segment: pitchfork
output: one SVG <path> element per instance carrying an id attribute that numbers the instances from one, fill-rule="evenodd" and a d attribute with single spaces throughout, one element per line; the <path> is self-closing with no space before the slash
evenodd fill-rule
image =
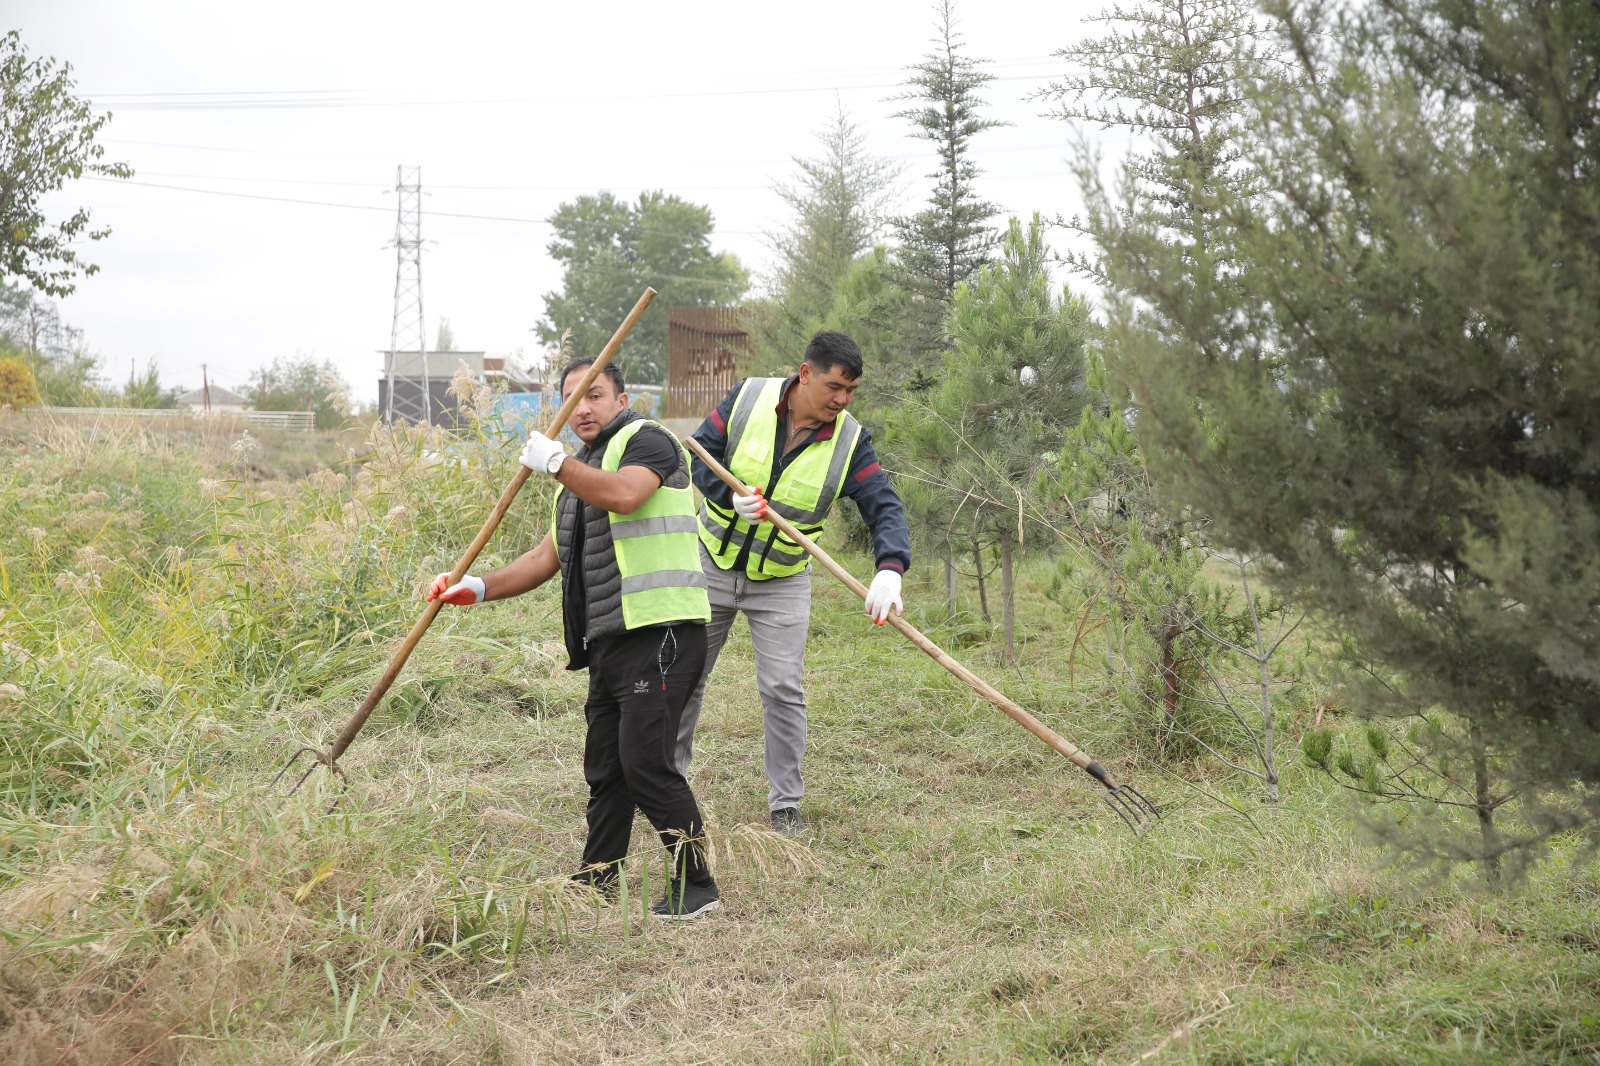
<path id="1" fill-rule="evenodd" d="M 353 741 L 393 683 L 443 605 L 443 599 L 436 599 L 428 605 L 391 660 L 386 670 L 329 749 L 325 751 L 311 747 L 302 747 L 291 756 L 269 785 L 275 788 L 302 755 L 309 755 L 314 761 L 286 794 L 293 796 L 319 765 L 328 766 L 336 775 L 343 776 L 337 761 Z M 558 434 L 581 399 L 606 366 L 656 294 L 654 288 L 647 288 L 604 348 L 559 409 L 547 429 L 549 436 Z M 516 474 L 475 538 L 450 574 L 450 585 L 460 582 L 498 526 L 531 472 L 519 464 Z"/>
<path id="2" fill-rule="evenodd" d="M 1093 777 L 1107 790 L 1103 798 L 1137 836 L 1161 816 L 1155 805 L 1130 785 L 1118 785 L 1105 768 L 954 659 L 903 618 L 890 611 L 887 621 L 931 657 L 1010 717 Z M 782 533 L 803 548 L 858 596 L 866 598 L 868 589 L 810 539 L 769 506 L 766 516 Z M 744 486 L 692 437 L 685 437 L 685 443 L 706 466 L 734 491 L 748 495 L 751 490 Z"/>

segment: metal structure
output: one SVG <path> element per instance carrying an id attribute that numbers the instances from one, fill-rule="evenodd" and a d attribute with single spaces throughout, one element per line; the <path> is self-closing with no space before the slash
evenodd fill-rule
<path id="1" fill-rule="evenodd" d="M 397 417 L 425 425 L 432 421 L 431 389 L 426 356 L 402 366 L 404 353 L 427 353 L 427 339 L 424 326 L 421 269 L 421 188 L 420 167 L 397 166 L 397 220 L 394 242 L 397 258 L 392 325 L 385 379 L 388 385 L 384 405 L 384 420 L 391 425 Z"/>
<path id="2" fill-rule="evenodd" d="M 667 385 L 663 418 L 701 418 L 713 409 L 738 379 L 740 370 L 753 354 L 752 340 L 742 324 L 742 309 L 734 307 L 673 306 L 669 308 Z"/>

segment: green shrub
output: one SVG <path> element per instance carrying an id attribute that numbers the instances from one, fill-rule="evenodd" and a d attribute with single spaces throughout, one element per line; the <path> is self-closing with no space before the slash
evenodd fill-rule
<path id="1" fill-rule="evenodd" d="M 14 356 L 0 356 L 0 409 L 8 407 L 19 409 L 40 403 L 40 395 L 34 375 L 25 362 Z"/>

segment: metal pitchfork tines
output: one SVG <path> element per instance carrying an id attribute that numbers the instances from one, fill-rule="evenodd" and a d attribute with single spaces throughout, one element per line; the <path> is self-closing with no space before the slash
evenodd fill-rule
<path id="1" fill-rule="evenodd" d="M 1104 796 L 1105 802 L 1125 821 L 1136 836 L 1161 816 L 1157 807 L 1148 799 L 1130 785 L 1118 785 L 1098 761 L 1090 761 L 1083 769 L 1108 789 Z"/>
<path id="2" fill-rule="evenodd" d="M 908 622 L 891 612 L 887 621 L 931 657 L 1010 717 L 1096 779 L 1107 789 L 1105 800 L 1137 836 L 1160 817 L 1157 807 L 1131 786 L 1117 785 L 1105 768 L 954 659 Z M 806 551 L 856 594 L 865 600 L 867 588 L 782 516 L 769 507 L 766 517 L 787 537 Z M 685 437 L 684 444 L 717 476 L 734 491 L 747 495 L 750 491 L 692 437 Z"/>
<path id="3" fill-rule="evenodd" d="M 353 741 L 398 676 L 409 657 L 443 606 L 443 601 L 435 599 L 428 605 L 391 660 L 385 672 L 327 751 L 304 746 L 292 755 L 274 778 L 269 788 L 275 787 L 288 773 L 301 756 L 309 754 L 315 760 L 286 795 L 293 796 L 319 766 L 326 766 L 343 779 L 338 760 Z M 579 402 L 602 372 L 657 293 L 653 288 L 647 288 L 547 426 L 548 435 L 553 437 L 560 432 Z M 530 474 L 527 468 L 519 465 L 516 474 L 475 538 L 451 572 L 451 584 L 461 581 L 498 526 Z"/>
<path id="4" fill-rule="evenodd" d="M 304 746 L 293 753 L 268 785 L 269 790 L 277 787 L 279 783 L 290 771 L 302 755 L 310 755 L 313 761 L 310 766 L 287 792 L 286 797 L 295 795 L 319 765 L 327 765 L 342 783 L 345 779 L 342 768 L 330 760 L 329 754 L 317 748 Z"/>

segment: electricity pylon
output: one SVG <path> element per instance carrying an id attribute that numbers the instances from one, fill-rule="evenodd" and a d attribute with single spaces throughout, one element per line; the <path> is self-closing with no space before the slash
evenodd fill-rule
<path id="1" fill-rule="evenodd" d="M 420 167 L 407 167 L 397 166 L 397 220 L 394 242 L 397 258 L 391 337 L 386 370 L 388 385 L 385 421 L 392 424 L 397 417 L 421 424 L 431 423 L 431 393 L 427 361 L 427 341 L 424 327 L 421 270 L 421 190 Z M 415 353 L 418 364 L 414 370 L 404 359 Z M 410 387 L 414 382 L 418 391 L 413 395 Z"/>

